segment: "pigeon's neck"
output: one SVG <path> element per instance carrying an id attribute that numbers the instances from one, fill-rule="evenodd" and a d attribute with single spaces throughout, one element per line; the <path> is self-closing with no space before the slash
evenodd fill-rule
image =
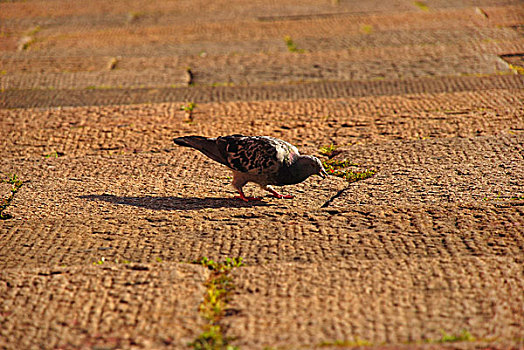
<path id="1" fill-rule="evenodd" d="M 297 161 L 295 162 L 288 168 L 289 172 L 289 180 L 287 184 L 296 184 L 301 182 L 305 180 L 313 174 L 311 167 L 307 166 L 310 161 L 306 158 L 299 157 Z"/>

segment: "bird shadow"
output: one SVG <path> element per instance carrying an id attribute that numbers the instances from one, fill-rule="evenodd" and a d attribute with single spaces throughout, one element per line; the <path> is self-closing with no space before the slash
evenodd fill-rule
<path id="1" fill-rule="evenodd" d="M 261 201 L 253 201 L 245 202 L 239 199 L 231 198 L 208 198 L 186 197 L 163 197 L 143 196 L 139 197 L 125 196 L 117 196 L 109 194 L 104 194 L 100 195 L 83 195 L 78 197 L 80 198 L 95 201 L 102 201 L 115 204 L 124 205 L 157 210 L 196 210 L 210 208 L 242 208 L 251 207 L 268 206 L 268 203 Z"/>

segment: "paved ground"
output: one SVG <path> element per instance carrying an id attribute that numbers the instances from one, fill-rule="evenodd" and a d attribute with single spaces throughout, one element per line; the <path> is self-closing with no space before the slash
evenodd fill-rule
<path id="1" fill-rule="evenodd" d="M 0 223 L 0 349 L 183 349 L 200 334 L 207 321 L 199 313 L 210 274 L 206 268 L 189 263 L 204 256 L 220 261 L 230 257 L 244 257 L 245 265 L 230 272 L 235 287 L 220 325 L 232 344 L 244 349 L 295 349 L 369 347 L 379 349 L 489 348 L 502 349 L 524 348 L 524 41 L 524 9 L 518 0 L 348 1 L 162 1 L 29 1 L 0 2 L 0 172 L 16 174 L 25 182 L 6 211 L 13 217 Z M 186 134 L 219 135 L 234 133 L 261 134 L 284 138 L 307 153 L 319 155 L 321 145 L 338 145 L 336 159 L 351 159 L 354 170 L 376 169 L 375 177 L 350 184 L 335 176 L 323 181 L 317 178 L 283 189 L 297 198 L 246 203 L 234 199 L 228 170 L 191 150 L 174 147 L 171 138 Z M 180 105 L 195 101 L 194 123 L 186 123 Z M 0 195 L 6 199 L 11 187 L 0 183 Z M 192 85 L 188 87 L 187 68 L 193 73 Z M 249 193 L 258 193 L 256 186 L 248 186 Z"/>

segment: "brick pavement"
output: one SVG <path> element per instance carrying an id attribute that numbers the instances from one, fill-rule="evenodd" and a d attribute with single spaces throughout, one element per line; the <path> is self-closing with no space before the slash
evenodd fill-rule
<path id="1" fill-rule="evenodd" d="M 293 1 L 283 4 L 262 2 L 124 2 L 37 1 L 0 3 L 0 125 L 1 173 L 15 173 L 25 182 L 6 211 L 13 217 L 0 222 L 0 349 L 183 349 L 202 332 L 208 321 L 198 312 L 207 292 L 210 271 L 191 262 L 205 256 L 221 262 L 229 257 L 243 256 L 246 265 L 230 272 L 235 287 L 219 323 L 230 343 L 243 349 L 376 348 L 400 349 L 477 348 L 515 349 L 523 347 L 524 177 L 524 95 L 521 63 L 523 11 L 518 1 L 503 0 L 459 1 Z M 228 170 L 192 151 L 173 146 L 171 138 L 189 134 L 216 135 L 238 133 L 271 135 L 291 141 L 306 153 L 319 155 L 319 147 L 330 144 L 338 146 L 336 159 L 351 159 L 354 170 L 376 169 L 375 177 L 349 184 L 338 178 L 314 179 L 283 189 L 297 198 L 247 203 L 234 200 Z M 185 123 L 181 103 L 196 102 L 195 123 Z M 301 52 L 289 52 L 283 37 L 288 35 Z M 185 76 L 188 66 L 194 74 L 194 85 L 188 87 Z M 10 188 L 2 183 L 0 195 L 5 197 Z"/>

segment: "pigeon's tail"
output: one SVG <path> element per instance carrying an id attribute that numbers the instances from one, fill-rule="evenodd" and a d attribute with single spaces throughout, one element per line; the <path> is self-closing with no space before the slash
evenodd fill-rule
<path id="1" fill-rule="evenodd" d="M 204 137 L 200 136 L 183 136 L 185 137 L 181 137 L 175 138 L 173 139 L 174 143 L 181 146 L 190 147 L 198 149 L 205 146 L 207 144 L 212 142 L 208 139 Z"/>
<path id="2" fill-rule="evenodd" d="M 227 166 L 227 162 L 221 152 L 216 138 L 207 138 L 200 136 L 185 136 L 183 137 L 174 138 L 173 140 L 175 144 L 182 146 L 194 148 L 198 150 L 210 158 Z"/>

